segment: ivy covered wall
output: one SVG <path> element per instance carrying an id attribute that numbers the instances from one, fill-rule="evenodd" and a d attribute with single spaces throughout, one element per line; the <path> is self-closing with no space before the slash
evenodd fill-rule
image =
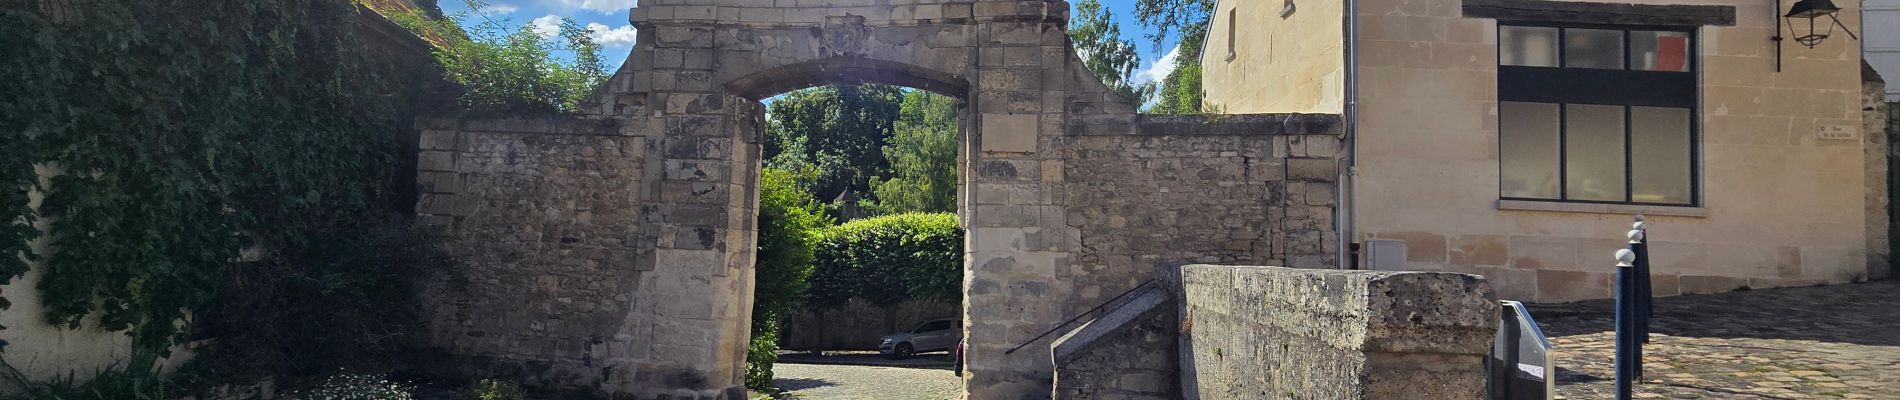
<path id="1" fill-rule="evenodd" d="M 0 311 L 11 330 L 1 332 L 0 356 L 12 364 L 26 363 L 47 338 L 34 335 L 59 329 L 122 331 L 131 339 L 103 340 L 100 345 L 130 345 L 113 351 L 147 358 L 163 356 L 178 343 L 214 343 L 198 350 L 225 363 L 199 367 L 255 374 L 350 364 L 366 353 L 394 347 L 384 335 L 413 329 L 408 307 L 364 303 L 409 295 L 400 277 L 441 266 L 424 233 L 409 229 L 401 216 L 413 203 L 413 136 L 408 125 L 439 80 L 426 44 L 349 0 L 186 1 L 182 0 L 26 0 L 0 3 L 0 182 L 0 284 L 0 309 L 11 302 L 35 306 Z M 101 366 L 61 365 L 86 372 Z M 31 268 L 35 280 L 18 281 Z"/>

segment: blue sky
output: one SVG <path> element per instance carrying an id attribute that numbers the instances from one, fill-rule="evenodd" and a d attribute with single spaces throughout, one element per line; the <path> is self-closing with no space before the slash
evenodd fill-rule
<path id="1" fill-rule="evenodd" d="M 486 4 L 482 9 L 489 19 L 514 26 L 534 26 L 538 30 L 552 35 L 561 18 L 572 18 L 578 23 L 589 28 L 596 41 L 602 43 L 609 70 L 617 69 L 631 51 L 635 30 L 628 22 L 628 13 L 637 0 L 484 0 Z M 1176 47 L 1173 39 L 1159 46 L 1144 35 L 1148 30 L 1140 25 L 1133 16 L 1134 0 L 1100 0 L 1116 18 L 1126 38 L 1134 42 L 1142 53 L 1143 65 L 1136 78 L 1138 82 L 1165 77 L 1172 69 L 1172 61 L 1156 63 Z M 470 10 L 464 0 L 440 0 L 439 4 L 444 11 L 452 15 Z"/>

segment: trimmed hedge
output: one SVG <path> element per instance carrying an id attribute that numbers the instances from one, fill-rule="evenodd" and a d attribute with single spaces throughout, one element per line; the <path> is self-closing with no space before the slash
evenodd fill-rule
<path id="1" fill-rule="evenodd" d="M 818 310 L 839 307 L 854 296 L 876 303 L 889 304 L 911 298 L 952 302 L 960 302 L 964 232 L 953 213 L 907 213 L 851 221 L 824 231 L 816 243 L 807 306 Z"/>

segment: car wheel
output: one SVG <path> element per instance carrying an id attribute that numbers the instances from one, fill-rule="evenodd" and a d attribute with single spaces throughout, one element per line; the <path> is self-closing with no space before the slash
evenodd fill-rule
<path id="1" fill-rule="evenodd" d="M 899 359 L 908 358 L 914 354 L 914 349 L 910 343 L 901 343 L 896 345 L 891 354 L 892 358 Z"/>

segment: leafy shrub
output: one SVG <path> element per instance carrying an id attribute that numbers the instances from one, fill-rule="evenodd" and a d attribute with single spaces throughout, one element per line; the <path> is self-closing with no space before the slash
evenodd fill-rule
<path id="1" fill-rule="evenodd" d="M 392 20 L 429 41 L 447 77 L 462 86 L 463 91 L 458 104 L 469 113 L 514 112 L 579 111 L 584 101 L 607 76 L 598 45 L 588 35 L 588 31 L 571 19 L 564 19 L 555 38 L 545 37 L 530 26 L 511 27 L 507 18 L 484 13 L 485 5 L 479 1 L 467 0 L 468 9 L 473 11 L 460 13 L 443 18 L 433 18 L 420 11 L 390 13 Z M 556 56 L 556 52 L 570 52 L 571 60 Z"/>
<path id="2" fill-rule="evenodd" d="M 392 381 L 381 375 L 361 374 L 346 374 L 332 375 L 314 386 L 303 390 L 294 392 L 285 397 L 289 400 L 410 400 L 414 398 L 411 386 Z"/>
<path id="3" fill-rule="evenodd" d="M 774 378 L 773 367 L 777 359 L 777 334 L 776 329 L 769 329 L 762 332 L 755 332 L 748 347 L 746 367 L 745 384 L 747 388 L 758 391 L 769 391 Z"/>
<path id="4" fill-rule="evenodd" d="M 771 370 L 776 357 L 778 323 L 808 287 L 806 281 L 811 271 L 812 246 L 819 228 L 830 224 L 819 202 L 801 187 L 801 178 L 808 180 L 815 174 L 810 168 L 801 173 L 766 167 L 761 174 L 757 267 L 755 273 L 755 296 L 752 325 L 752 339 L 748 349 L 746 382 L 749 389 L 766 390 L 772 379 Z"/>
<path id="5" fill-rule="evenodd" d="M 466 400 L 522 400 L 525 396 L 519 385 L 509 381 L 493 379 L 485 379 L 477 382 L 462 392 Z"/>
<path id="6" fill-rule="evenodd" d="M 959 227 L 955 213 L 909 213 L 855 220 L 826 230 L 818 241 L 814 255 L 810 294 L 806 296 L 807 306 L 822 309 L 836 308 L 853 296 L 875 303 L 888 304 L 907 299 L 958 301 L 961 295 L 962 261 L 964 231 Z"/>
<path id="7" fill-rule="evenodd" d="M 441 240 L 435 231 L 397 221 L 372 221 L 321 233 L 309 245 L 284 250 L 269 258 L 236 268 L 213 303 L 196 317 L 198 334 L 213 341 L 186 365 L 186 376 L 212 383 L 246 382 L 274 375 L 293 377 L 321 375 L 335 370 L 385 370 L 403 365 L 422 346 L 425 333 L 415 283 L 442 276 L 458 282 L 462 277 L 449 273 L 451 259 L 435 245 Z"/>

